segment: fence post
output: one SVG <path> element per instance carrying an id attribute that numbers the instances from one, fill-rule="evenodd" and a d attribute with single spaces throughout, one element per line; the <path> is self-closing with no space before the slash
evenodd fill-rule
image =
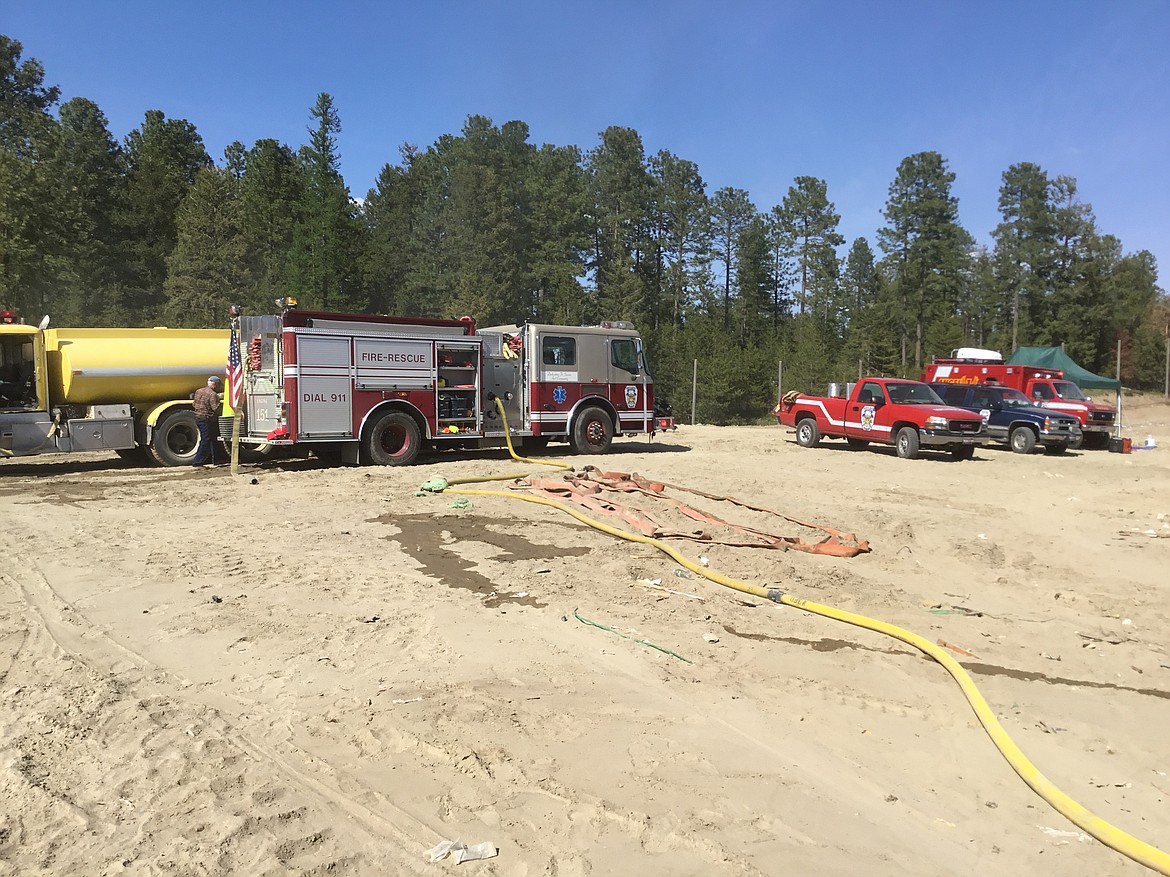
<path id="1" fill-rule="evenodd" d="M 1123 424 L 1121 372 L 1121 340 L 1119 337 L 1117 341 L 1116 364 L 1116 376 L 1118 381 L 1117 398 L 1117 413 L 1116 436 L 1120 439 L 1122 431 Z"/>
<path id="2" fill-rule="evenodd" d="M 691 425 L 695 426 L 696 399 L 697 385 L 697 357 L 693 362 L 692 396 Z"/>

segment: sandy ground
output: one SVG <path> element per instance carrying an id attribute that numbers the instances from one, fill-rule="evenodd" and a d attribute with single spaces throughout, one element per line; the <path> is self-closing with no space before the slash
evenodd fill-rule
<path id="1" fill-rule="evenodd" d="M 333 468 L 308 460 L 196 471 L 134 468 L 110 454 L 0 463 L 0 874 L 32 874 L 907 875 L 1137 875 L 1147 870 L 1076 830 L 1019 779 L 985 735 L 954 681 L 936 664 L 895 639 L 690 578 L 664 553 L 590 529 L 558 510 L 501 497 L 415 496 L 421 481 L 531 470 L 498 452 L 476 452 L 403 469 Z M 1170 574 L 1170 407 L 1155 397 L 1126 400 L 1127 435 L 1157 438 L 1156 451 L 1021 457 L 993 447 L 960 464 L 941 457 L 904 462 L 887 450 L 801 449 L 783 427 L 685 427 L 662 439 L 621 439 L 604 458 L 542 457 L 641 475 L 741 500 L 868 538 L 873 552 L 849 559 L 673 539 L 671 545 L 727 575 L 891 622 L 952 645 L 1017 744 L 1054 783 L 1101 817 L 1163 850 L 1170 850 Z M 716 516 L 807 540 L 819 534 L 773 516 L 667 490 Z M 425 857 L 440 839 L 495 843 L 499 857 L 457 865 Z M 733 531 L 658 510 L 663 526 L 728 538 Z M 644 586 L 643 578 L 703 600 Z"/>

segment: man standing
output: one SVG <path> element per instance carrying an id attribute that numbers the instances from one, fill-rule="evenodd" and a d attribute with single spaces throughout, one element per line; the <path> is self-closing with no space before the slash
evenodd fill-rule
<path id="1" fill-rule="evenodd" d="M 221 379 L 213 374 L 207 381 L 207 386 L 196 391 L 193 398 L 194 410 L 199 431 L 199 442 L 194 459 L 193 466 L 200 467 L 214 462 L 215 452 L 214 439 L 217 423 L 221 408 L 221 399 L 219 393 Z"/>

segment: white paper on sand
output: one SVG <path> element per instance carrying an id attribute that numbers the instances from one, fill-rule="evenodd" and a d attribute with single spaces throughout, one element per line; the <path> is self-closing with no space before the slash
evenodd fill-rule
<path id="1" fill-rule="evenodd" d="M 470 846 L 460 841 L 451 841 L 443 839 L 427 853 L 430 863 L 438 862 L 450 855 L 456 864 L 464 862 L 491 858 L 498 855 L 498 849 L 491 842 L 482 842 Z"/>

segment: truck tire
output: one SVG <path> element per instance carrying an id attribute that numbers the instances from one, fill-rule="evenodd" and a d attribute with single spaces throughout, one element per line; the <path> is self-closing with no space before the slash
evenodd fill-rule
<path id="1" fill-rule="evenodd" d="M 577 417 L 572 427 L 572 446 L 575 453 L 580 454 L 590 453 L 595 454 L 603 454 L 609 449 L 614 433 L 613 422 L 606 412 L 596 405 L 585 408 Z"/>
<path id="2" fill-rule="evenodd" d="M 1010 445 L 1012 452 L 1020 454 L 1029 454 L 1035 446 L 1037 439 L 1036 434 L 1029 427 L 1023 426 L 1019 426 L 1012 430 L 1010 437 Z"/>
<path id="3" fill-rule="evenodd" d="M 965 445 L 956 447 L 951 450 L 952 459 L 959 461 L 970 460 L 974 458 L 975 445 Z"/>
<path id="4" fill-rule="evenodd" d="M 819 428 L 814 418 L 810 417 L 806 417 L 799 421 L 796 428 L 796 441 L 800 446 L 808 448 L 814 447 L 819 443 L 821 436 Z"/>
<path id="5" fill-rule="evenodd" d="M 270 443 L 265 443 L 257 445 L 251 445 L 239 444 L 239 462 L 246 464 L 254 464 L 263 462 L 275 456 L 276 446 Z M 226 455 L 230 460 L 230 436 L 225 443 Z"/>
<path id="6" fill-rule="evenodd" d="M 1083 434 L 1079 434 L 1069 441 L 1067 447 L 1071 450 L 1079 450 L 1083 445 Z"/>
<path id="7" fill-rule="evenodd" d="M 869 440 L 858 438 L 847 438 L 847 443 L 849 448 L 859 450 L 866 449 L 869 444 Z"/>
<path id="8" fill-rule="evenodd" d="M 369 461 L 377 465 L 411 465 L 417 458 L 421 450 L 422 438 L 418 424 L 410 415 L 400 411 L 391 411 L 384 414 L 375 421 L 367 432 L 364 443 L 364 450 Z"/>
<path id="9" fill-rule="evenodd" d="M 918 457 L 919 453 L 919 437 L 917 428 L 908 426 L 900 429 L 897 433 L 895 439 L 895 448 L 897 456 L 906 459 L 914 459 Z"/>
<path id="10" fill-rule="evenodd" d="M 178 409 L 166 413 L 153 429 L 151 440 L 145 450 L 151 461 L 157 465 L 172 467 L 193 464 L 199 443 L 199 431 L 194 412 L 189 409 Z"/>

